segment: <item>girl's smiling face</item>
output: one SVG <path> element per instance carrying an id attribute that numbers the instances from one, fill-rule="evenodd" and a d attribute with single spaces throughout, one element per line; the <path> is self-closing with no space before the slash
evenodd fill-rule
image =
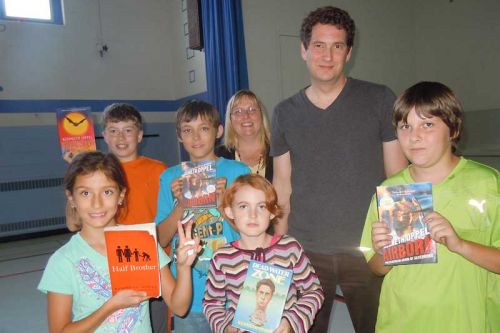
<path id="1" fill-rule="evenodd" d="M 77 176 L 73 188 L 72 192 L 66 191 L 66 194 L 71 204 L 76 210 L 82 222 L 82 227 L 101 228 L 106 226 L 115 224 L 115 216 L 117 212 L 119 203 L 122 202 L 125 196 L 125 190 L 120 191 L 118 184 L 109 178 L 101 171 L 96 171 L 91 173 Z"/>

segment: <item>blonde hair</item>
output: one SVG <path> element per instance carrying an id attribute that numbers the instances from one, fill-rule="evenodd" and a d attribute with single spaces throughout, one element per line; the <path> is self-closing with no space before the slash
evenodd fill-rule
<path id="1" fill-rule="evenodd" d="M 225 127 L 224 144 L 228 149 L 236 150 L 238 143 L 237 135 L 231 123 L 231 111 L 243 98 L 247 98 L 257 104 L 260 111 L 260 113 L 262 124 L 259 135 L 260 145 L 265 147 L 266 154 L 269 149 L 270 141 L 270 127 L 267 112 L 261 100 L 250 90 L 240 90 L 233 95 L 227 104 L 225 120 Z"/>

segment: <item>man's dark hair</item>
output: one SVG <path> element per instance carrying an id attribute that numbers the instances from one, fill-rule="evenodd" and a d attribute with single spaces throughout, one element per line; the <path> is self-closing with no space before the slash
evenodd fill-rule
<path id="1" fill-rule="evenodd" d="M 309 13 L 307 17 L 303 21 L 300 34 L 301 36 L 301 41 L 306 51 L 310 42 L 313 27 L 317 24 L 327 24 L 336 26 L 338 28 L 346 31 L 347 39 L 347 45 L 350 49 L 353 46 L 355 34 L 355 25 L 354 21 L 346 11 L 332 6 L 325 6 L 317 9 Z"/>

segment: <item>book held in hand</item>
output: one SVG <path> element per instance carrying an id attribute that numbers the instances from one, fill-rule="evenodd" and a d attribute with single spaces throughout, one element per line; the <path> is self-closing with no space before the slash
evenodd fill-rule
<path id="1" fill-rule="evenodd" d="M 74 154 L 84 151 L 92 151 L 96 150 L 95 136 L 92 117 L 90 108 L 87 107 L 83 108 L 57 109 L 56 112 L 59 141 L 63 155 L 67 152 L 71 152 Z"/>
<path id="2" fill-rule="evenodd" d="M 432 187 L 432 183 L 414 183 L 409 184 L 390 186 L 377 186 L 377 201 L 379 220 L 386 223 L 391 231 L 392 243 L 384 248 L 384 265 L 389 266 L 411 264 L 433 263 L 437 262 L 436 242 L 431 238 L 428 226 L 424 221 L 425 215 L 433 211 Z"/>
<path id="3" fill-rule="evenodd" d="M 109 270 L 113 296 L 120 290 L 129 289 L 137 291 L 146 291 L 148 296 L 157 297 L 161 296 L 158 250 L 156 234 L 156 226 L 153 222 L 144 224 L 128 225 L 120 225 L 108 227 L 104 229 Z"/>
<path id="4" fill-rule="evenodd" d="M 216 161 L 204 161 L 196 162 L 188 161 L 181 163 L 183 172 L 182 176 L 183 186 L 183 204 L 184 208 L 213 208 L 217 207 L 216 188 Z"/>
<path id="5" fill-rule="evenodd" d="M 280 324 L 286 300 L 293 275 L 292 270 L 286 269 L 273 265 L 261 262 L 251 260 L 248 267 L 246 279 L 245 279 L 232 323 L 232 326 L 255 333 L 259 332 L 270 333 L 274 331 Z"/>

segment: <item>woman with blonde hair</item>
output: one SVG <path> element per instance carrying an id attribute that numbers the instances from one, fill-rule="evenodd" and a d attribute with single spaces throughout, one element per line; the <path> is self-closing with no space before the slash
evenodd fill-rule
<path id="1" fill-rule="evenodd" d="M 227 105 L 225 125 L 224 145 L 217 147 L 215 151 L 217 156 L 240 161 L 244 163 L 251 169 L 252 173 L 258 174 L 272 181 L 273 170 L 272 159 L 269 155 L 270 139 L 270 135 L 269 122 L 265 108 L 262 102 L 252 91 L 246 90 L 240 90 L 232 96 Z"/>

